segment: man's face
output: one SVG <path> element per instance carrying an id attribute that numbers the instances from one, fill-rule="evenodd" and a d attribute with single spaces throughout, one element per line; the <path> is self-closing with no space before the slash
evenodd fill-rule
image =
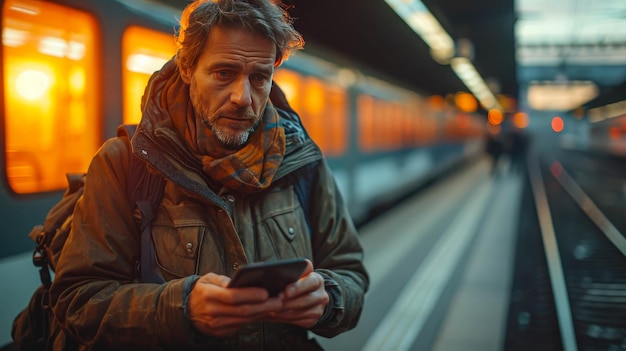
<path id="1" fill-rule="evenodd" d="M 194 69 L 181 73 L 183 80 L 190 85 L 190 97 L 196 113 L 207 125 L 221 144 L 231 148 L 245 144 L 261 117 L 269 96 L 276 55 L 275 46 L 269 39 L 242 29 L 218 26 L 212 29 L 202 52 Z"/>

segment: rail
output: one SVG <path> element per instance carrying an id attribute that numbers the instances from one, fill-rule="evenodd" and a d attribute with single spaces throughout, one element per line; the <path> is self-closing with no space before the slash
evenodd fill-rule
<path id="1" fill-rule="evenodd" d="M 529 157 L 527 161 L 530 181 L 536 205 L 537 212 L 550 278 L 557 314 L 562 343 L 564 351 L 576 351 L 578 350 L 567 288 L 558 246 L 544 184 L 540 171 L 539 162 L 538 157 L 532 157 L 533 153 L 529 153 Z"/>

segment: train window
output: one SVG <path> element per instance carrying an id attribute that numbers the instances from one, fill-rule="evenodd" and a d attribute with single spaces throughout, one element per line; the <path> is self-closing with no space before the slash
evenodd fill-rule
<path id="1" fill-rule="evenodd" d="M 97 27 L 95 19 L 89 14 L 51 2 L 24 0 L 6 0 L 2 8 L 2 66 L 4 77 L 4 95 L 5 161 L 8 182 L 14 192 L 21 194 L 60 189 L 66 186 L 65 172 L 85 172 L 90 160 L 100 143 L 100 126 L 98 78 L 96 63 L 98 55 L 96 49 Z"/>
<path id="2" fill-rule="evenodd" d="M 359 136 L 358 141 L 360 149 L 366 152 L 370 152 L 375 150 L 375 145 L 374 118 L 375 114 L 374 107 L 374 99 L 371 95 L 362 94 L 358 96 L 357 103 L 358 129 L 358 134 Z"/>
<path id="3" fill-rule="evenodd" d="M 300 99 L 301 78 L 300 74 L 288 69 L 283 68 L 279 68 L 274 75 L 274 79 L 280 88 L 283 90 L 290 105 L 294 110 L 300 113 L 301 106 L 300 108 L 301 97 Z"/>
<path id="4" fill-rule="evenodd" d="M 388 146 L 393 149 L 397 149 L 404 146 L 403 129 L 402 130 L 403 122 L 403 111 L 402 106 L 399 102 L 395 102 L 390 105 L 391 112 L 393 117 L 389 122 L 391 124 L 389 141 Z"/>
<path id="5" fill-rule="evenodd" d="M 326 124 L 324 120 L 325 104 L 324 84 L 318 79 L 314 77 L 307 77 L 304 81 L 304 88 L 306 92 L 306 97 L 302 102 L 300 115 L 309 134 L 326 153 L 329 137 L 325 132 Z"/>
<path id="6" fill-rule="evenodd" d="M 327 135 L 326 142 L 327 147 L 324 151 L 330 156 L 338 156 L 345 152 L 349 136 L 348 131 L 348 108 L 347 95 L 345 89 L 335 86 L 328 85 L 326 88 L 326 101 L 324 105 L 326 109 L 324 120 L 327 126 L 326 131 Z"/>
<path id="7" fill-rule="evenodd" d="M 410 146 L 415 146 L 419 144 L 419 121 L 421 117 L 421 112 L 419 100 L 415 99 L 410 99 L 406 105 L 404 111 L 404 119 L 405 133 L 404 135 L 405 145 Z"/>
<path id="8" fill-rule="evenodd" d="M 288 69 L 281 68 L 275 72 L 274 79 L 285 93 L 292 108 L 298 112 L 307 131 L 311 137 L 320 147 L 327 156 L 337 156 L 344 152 L 347 147 L 348 133 L 348 114 L 347 95 L 344 89 L 326 83 L 315 77 L 303 77 L 299 74 Z M 306 94 L 301 93 L 306 90 Z"/>
<path id="9" fill-rule="evenodd" d="M 378 150 L 382 150 L 387 149 L 390 142 L 391 136 L 391 127 L 390 120 L 393 118 L 390 107 L 390 104 L 384 100 L 376 99 L 376 112 L 377 110 L 375 121 L 376 129 L 376 146 Z"/>
<path id="10" fill-rule="evenodd" d="M 380 151 L 388 148 L 389 141 L 392 137 L 391 128 L 389 121 L 392 116 L 389 103 L 383 100 L 375 99 L 375 117 L 374 121 L 375 129 L 375 148 Z"/>
<path id="11" fill-rule="evenodd" d="M 403 147 L 402 128 L 402 111 L 400 103 L 396 102 L 392 102 L 389 107 L 392 115 L 392 120 L 388 123 L 392 123 L 390 127 L 390 135 L 389 140 L 388 147 L 392 149 L 397 149 Z"/>
<path id="12" fill-rule="evenodd" d="M 139 122 L 141 117 L 140 103 L 147 83 L 151 75 L 162 67 L 176 53 L 176 47 L 174 35 L 138 26 L 131 26 L 124 31 L 122 42 L 123 92 L 123 122 L 129 124 L 135 124 Z"/>

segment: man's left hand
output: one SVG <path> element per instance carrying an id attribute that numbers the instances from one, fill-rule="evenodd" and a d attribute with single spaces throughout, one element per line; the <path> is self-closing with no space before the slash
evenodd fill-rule
<path id="1" fill-rule="evenodd" d="M 297 282 L 287 285 L 286 289 L 278 296 L 284 300 L 282 311 L 272 312 L 269 319 L 265 319 L 266 322 L 283 323 L 293 324 L 305 328 L 309 328 L 315 325 L 322 316 L 329 302 L 329 297 L 325 289 L 323 277 L 314 271 L 313 265 L 311 261 L 307 259 L 307 267 Z"/>

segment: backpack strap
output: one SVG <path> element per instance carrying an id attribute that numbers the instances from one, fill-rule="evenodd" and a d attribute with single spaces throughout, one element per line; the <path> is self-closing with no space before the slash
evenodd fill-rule
<path id="1" fill-rule="evenodd" d="M 314 172 L 310 169 L 312 164 L 308 164 L 298 170 L 287 175 L 286 180 L 293 185 L 296 195 L 304 213 L 306 225 L 309 237 L 311 237 L 312 233 L 310 219 L 310 209 L 311 185 Z"/>
<path id="2" fill-rule="evenodd" d="M 141 257 L 139 273 L 142 282 L 161 283 L 166 281 L 159 272 L 152 237 L 151 224 L 156 215 L 156 211 L 162 199 L 165 185 L 165 180 L 163 176 L 149 171 L 146 163 L 131 153 L 127 186 L 126 190 L 129 198 L 135 207 L 133 215 L 135 219 L 141 234 Z M 126 136 L 131 149 L 130 141 L 136 129 L 136 125 L 124 124 L 117 127 L 117 137 Z"/>
<path id="3" fill-rule="evenodd" d="M 55 270 L 56 266 L 62 247 L 68 236 L 71 222 L 67 219 L 72 217 L 75 205 L 78 199 L 82 196 L 85 179 L 85 174 L 69 174 L 68 172 L 67 177 L 68 186 L 60 201 L 51 208 L 46 216 L 44 223 L 34 226 L 28 236 L 37 244 L 33 252 L 32 259 L 34 265 L 39 268 L 40 279 L 42 283 L 46 288 L 50 287 L 52 280 L 50 270 Z"/>

